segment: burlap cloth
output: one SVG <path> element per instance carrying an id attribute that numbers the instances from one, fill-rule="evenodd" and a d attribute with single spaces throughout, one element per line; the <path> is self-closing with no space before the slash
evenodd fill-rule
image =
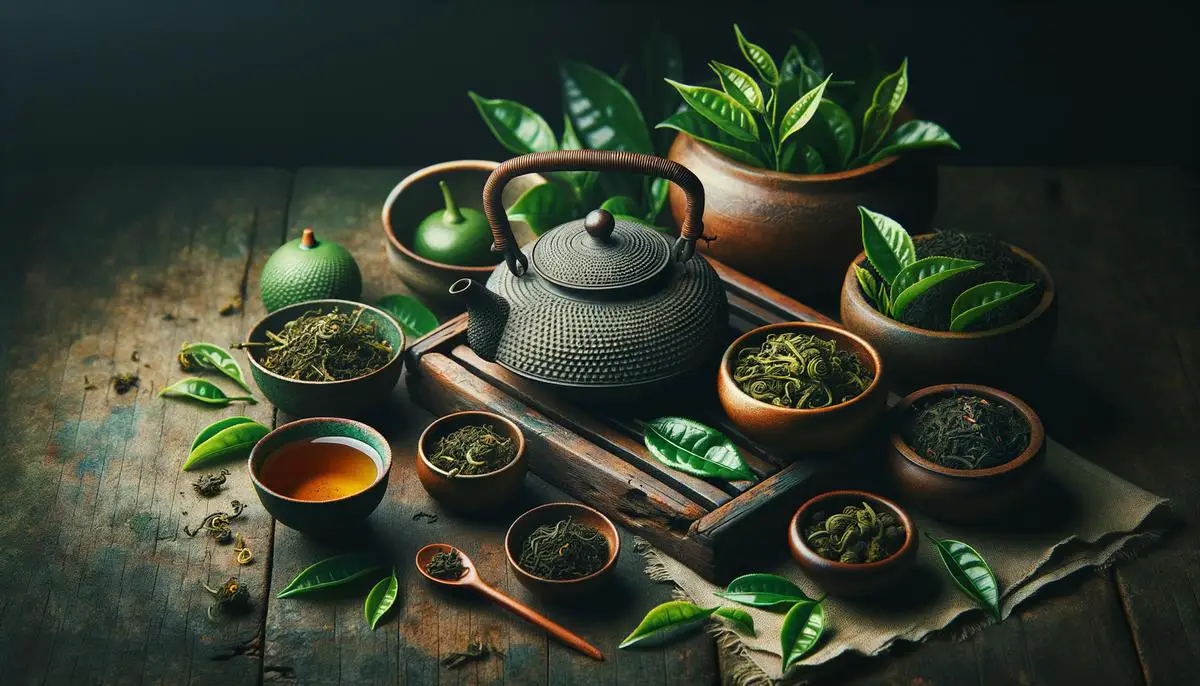
<path id="1" fill-rule="evenodd" d="M 1157 536 L 1167 521 L 1167 501 L 1120 478 L 1047 439 L 1047 477 L 1038 509 L 1005 527 L 972 528 L 935 522 L 909 509 L 918 531 L 965 541 L 977 549 L 990 564 L 1001 586 L 1001 616 L 1007 618 L 1018 604 L 1054 582 L 1084 568 L 1109 566 L 1114 560 L 1130 556 Z M 899 641 L 922 641 L 933 632 L 950 627 L 962 637 L 993 621 L 953 584 L 928 540 L 921 536 L 917 567 L 899 592 L 869 602 L 825 599 L 826 629 L 816 650 L 789 672 L 784 683 L 799 683 L 830 670 L 835 659 L 849 652 L 875 656 Z M 742 686 L 772 682 L 782 678 L 779 636 L 783 614 L 743 606 L 753 617 L 757 633 L 755 638 L 742 637 L 725 628 L 713 627 L 722 648 L 734 655 L 725 677 Z M 647 561 L 647 572 L 654 580 L 675 582 L 681 595 L 703 607 L 731 604 L 713 594 L 721 590 L 665 554 L 642 544 Z M 789 558 L 764 571 L 779 574 L 795 582 L 814 598 L 822 593 Z"/>

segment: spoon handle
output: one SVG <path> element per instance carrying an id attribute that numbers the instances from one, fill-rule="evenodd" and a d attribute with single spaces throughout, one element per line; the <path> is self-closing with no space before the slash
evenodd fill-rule
<path id="1" fill-rule="evenodd" d="M 567 629 L 487 584 L 480 581 L 476 587 L 491 599 L 522 618 L 541 627 L 558 640 L 580 652 L 596 660 L 605 660 L 600 650 L 590 644 L 582 638 Z"/>

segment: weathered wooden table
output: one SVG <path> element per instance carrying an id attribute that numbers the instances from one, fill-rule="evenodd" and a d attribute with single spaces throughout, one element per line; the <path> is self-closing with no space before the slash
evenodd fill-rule
<path id="1" fill-rule="evenodd" d="M 213 501 L 196 498 L 179 466 L 196 431 L 216 418 L 244 412 L 242 407 L 212 410 L 156 398 L 158 389 L 181 376 L 173 357 L 183 340 L 236 341 L 261 313 L 256 279 L 270 251 L 308 225 L 351 249 L 364 271 L 367 299 L 403 289 L 386 265 L 378 216 L 383 197 L 404 172 L 398 169 L 139 169 L 15 173 L 0 179 L 4 197 L 0 336 L 0 683 L 560 683 L 699 684 L 719 681 L 718 655 L 703 634 L 663 650 L 618 652 L 614 646 L 650 606 L 669 598 L 669 588 L 647 582 L 631 548 L 622 557 L 619 594 L 579 607 L 537 606 L 598 644 L 610 658 L 599 664 L 573 654 L 495 607 L 428 587 L 409 566 L 415 548 L 434 540 L 456 541 L 502 589 L 529 600 L 506 569 L 500 542 L 509 517 L 472 521 L 443 514 L 435 525 L 411 520 L 418 511 L 437 512 L 410 469 L 416 435 L 430 419 L 397 387 L 390 433 L 396 461 L 387 498 L 364 531 L 348 537 L 341 549 L 375 545 L 395 558 L 403 581 L 398 610 L 374 633 L 364 625 L 360 590 L 309 599 L 273 600 L 273 595 L 302 568 L 331 552 L 269 520 L 236 463 L 230 488 Z M 1193 439 L 1200 424 L 1200 316 L 1194 279 L 1200 271 L 1200 181 L 1176 170 L 946 169 L 939 225 L 994 232 L 1040 256 L 1055 276 L 1062 302 L 1060 331 L 1043 383 L 1029 395 L 1056 439 L 1119 474 L 1174 501 L 1177 513 L 1190 522 L 1200 510 L 1200 468 Z M 853 665 L 838 681 L 924 684 L 1192 683 L 1200 648 L 1200 533 L 1185 526 L 1145 556 L 1104 573 L 1079 575 L 1029 603 L 1016 616 L 959 644 L 943 638 Z M 234 498 L 251 504 L 239 526 L 257 557 L 252 565 L 237 569 L 230 548 L 181 531 Z M 253 611 L 243 617 L 210 622 L 202 582 L 216 584 L 235 572 L 253 589 Z M 476 638 L 498 646 L 505 656 L 449 671 L 438 660 Z M 108 378 L 119 372 L 138 372 L 141 385 L 127 394 L 114 393 Z M 562 496 L 532 477 L 521 506 Z M 245 312 L 223 318 L 217 310 L 239 292 L 247 294 Z M 267 424 L 281 420 L 265 402 L 244 411 Z"/>

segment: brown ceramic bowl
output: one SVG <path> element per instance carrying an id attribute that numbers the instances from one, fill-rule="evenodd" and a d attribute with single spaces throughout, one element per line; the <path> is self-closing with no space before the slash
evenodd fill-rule
<path id="1" fill-rule="evenodd" d="M 704 223 L 706 234 L 717 236 L 717 240 L 698 244 L 705 253 L 728 265 L 793 296 L 835 295 L 842 268 L 861 248 L 859 204 L 884 213 L 916 231 L 929 229 L 937 203 L 937 170 L 933 158 L 921 154 L 887 158 L 871 165 L 839 173 L 804 175 L 764 170 L 739 163 L 684 134 L 678 134 L 667 156 L 697 174 L 705 188 Z M 672 185 L 669 196 L 672 213 L 678 225 L 685 212 L 685 197 Z"/>
<path id="2" fill-rule="evenodd" d="M 547 598 L 566 600 L 588 593 L 602 586 L 610 577 L 620 553 L 620 538 L 617 529 L 611 520 L 595 509 L 578 503 L 560 502 L 538 506 L 526 512 L 516 519 L 506 533 L 504 546 L 507 559 L 514 574 L 521 583 L 532 591 Z M 533 575 L 522 568 L 518 563 L 524 541 L 539 526 L 553 524 L 569 517 L 598 530 L 607 539 L 609 550 L 609 559 L 601 569 L 587 576 L 570 580 L 553 580 Z"/>
<path id="3" fill-rule="evenodd" d="M 718 374 L 717 391 L 721 405 L 732 422 L 749 437 L 771 451 L 782 456 L 793 456 L 799 453 L 832 450 L 849 445 L 865 435 L 885 408 L 887 396 L 886 380 L 882 359 L 872 346 L 863 339 L 836 326 L 803 322 L 785 322 L 758 327 L 740 336 L 727 348 L 721 360 Z M 761 344 L 767 334 L 793 332 L 815 335 L 823 339 L 836 341 L 839 348 L 852 350 L 875 374 L 873 381 L 862 394 L 846 402 L 826 408 L 798 409 L 775 406 L 755 399 L 743 392 L 735 383 L 732 376 L 738 351 Z"/>
<path id="4" fill-rule="evenodd" d="M 893 429 L 888 448 L 889 468 L 897 488 L 908 503 L 931 516 L 943 521 L 959 523 L 986 523 L 1016 508 L 1030 495 L 1043 471 L 1045 460 L 1045 432 L 1039 417 L 1027 404 L 1012 395 L 991 387 L 965 384 L 948 384 L 923 388 L 909 395 L 892 408 L 890 417 Z M 1010 405 L 1019 411 L 1029 424 L 1031 431 L 1030 443 L 1026 450 L 1008 463 L 986 469 L 970 470 L 947 468 L 926 459 L 916 453 L 902 438 L 900 426 L 913 406 L 951 394 L 973 394 Z"/>
<path id="5" fill-rule="evenodd" d="M 441 417 L 429 425 L 418 439 L 416 466 L 418 478 L 427 492 L 448 509 L 468 513 L 490 510 L 512 499 L 520 489 L 528 469 L 528 464 L 525 458 L 525 441 L 522 430 L 510 420 L 497 414 L 483 411 L 464 411 Z M 495 431 L 515 441 L 517 450 L 516 456 L 509 464 L 494 472 L 476 475 L 449 476 L 447 472 L 435 466 L 429 458 L 439 439 L 466 425 L 489 424 Z"/>
<path id="6" fill-rule="evenodd" d="M 496 265 L 467 267 L 442 263 L 419 256 L 410 248 L 415 230 L 421 221 L 433 212 L 445 206 L 438 183 L 445 180 L 459 206 L 482 210 L 482 189 L 490 173 L 498 166 L 498 162 L 481 160 L 461 160 L 445 162 L 423 168 L 404 178 L 389 194 L 382 208 L 382 222 L 387 242 L 386 248 L 390 264 L 407 286 L 429 305 L 448 311 L 460 312 L 463 308 L 458 300 L 448 294 L 449 285 L 462 278 L 471 278 L 483 284 L 494 269 Z M 545 177 L 529 173 L 506 184 L 502 198 L 506 208 L 532 187 L 546 182 Z M 534 237 L 524 222 L 511 222 L 519 243 L 525 243 Z M 496 264 L 502 263 L 502 256 L 497 254 Z"/>
<path id="7" fill-rule="evenodd" d="M 841 292 L 840 315 L 842 324 L 874 345 L 888 363 L 894 382 L 906 390 L 939 383 L 958 382 L 1005 383 L 1036 367 L 1050 347 L 1057 324 L 1057 305 L 1053 280 L 1043 265 L 1023 250 L 1010 246 L 1017 255 L 1027 261 L 1038 271 L 1045 285 L 1042 298 L 1030 313 L 1016 322 L 990 330 L 974 332 L 950 332 L 922 329 L 899 322 L 878 312 L 862 295 L 853 267 L 865 260 L 865 253 L 860 253 L 846 270 Z M 921 241 L 924 236 L 915 236 L 914 240 Z"/>
<path id="8" fill-rule="evenodd" d="M 841 490 L 824 493 L 810 499 L 799 508 L 789 523 L 788 536 L 791 553 L 801 568 L 824 591 L 832 596 L 850 597 L 865 596 L 884 590 L 903 577 L 914 565 L 919 542 L 916 527 L 905 511 L 892 501 L 865 491 Z M 892 555 L 878 562 L 857 564 L 828 560 L 820 555 L 803 541 L 803 528 L 809 525 L 812 515 L 820 511 L 839 511 L 847 505 L 857 505 L 865 500 L 877 511 L 889 510 L 904 526 L 906 537 L 900 549 Z"/>

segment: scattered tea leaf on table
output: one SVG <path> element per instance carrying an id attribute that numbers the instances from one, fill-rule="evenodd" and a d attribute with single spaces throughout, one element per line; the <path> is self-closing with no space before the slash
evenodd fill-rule
<path id="1" fill-rule="evenodd" d="M 884 147 L 877 151 L 867 162 L 872 163 L 903 152 L 936 147 L 947 147 L 957 150 L 961 147 L 944 128 L 932 122 L 920 120 L 911 120 L 897 127 L 884 143 Z"/>
<path id="2" fill-rule="evenodd" d="M 232 423 L 216 432 L 192 449 L 182 468 L 185 471 L 204 466 L 223 460 L 247 457 L 258 442 L 270 432 L 269 428 L 257 422 L 251 421 Z M 210 430 L 207 428 L 200 433 L 203 435 Z M 227 423 L 227 419 L 215 424 Z"/>
<path id="3" fill-rule="evenodd" d="M 203 342 L 186 343 L 182 346 L 179 354 L 181 358 L 185 356 L 194 361 L 202 367 L 218 371 L 232 380 L 247 391 L 251 391 L 245 379 L 239 364 L 229 351 L 215 344 Z"/>
<path id="4" fill-rule="evenodd" d="M 243 416 L 235 416 L 216 421 L 206 427 L 198 433 L 189 450 L 194 450 L 200 445 L 221 431 L 231 426 L 239 424 L 255 422 L 251 418 Z"/>
<path id="5" fill-rule="evenodd" d="M 916 261 L 915 250 L 911 237 L 901 224 L 887 216 L 858 206 L 861 218 L 862 240 L 867 258 L 886 283 L 891 284 L 903 268 Z"/>
<path id="6" fill-rule="evenodd" d="M 714 614 L 728 620 L 733 627 L 740 633 L 754 638 L 756 634 L 752 616 L 747 612 L 738 608 L 728 607 L 720 607 Z"/>
<path id="7" fill-rule="evenodd" d="M 784 671 L 803 658 L 818 642 L 824 630 L 824 612 L 822 603 L 811 601 L 798 603 L 791 608 L 784 619 L 780 635 Z"/>
<path id="8" fill-rule="evenodd" d="M 160 390 L 159 397 L 171 397 L 189 399 L 216 406 L 226 406 L 232 402 L 246 402 L 250 404 L 256 404 L 256 400 L 250 396 L 228 396 L 216 385 L 206 380 L 194 377 L 183 379 Z"/>
<path id="9" fill-rule="evenodd" d="M 418 300 L 409 296 L 397 294 L 383 296 L 375 305 L 389 314 L 397 320 L 406 335 L 412 338 L 418 338 L 437 328 L 439 324 L 437 316 Z"/>
<path id="10" fill-rule="evenodd" d="M 558 146 L 553 131 L 541 116 L 526 106 L 514 101 L 499 99 L 486 99 L 469 90 L 468 95 L 474 103 L 485 123 L 499 142 L 506 148 L 516 154 L 523 154 L 556 150 Z"/>
<path id="11" fill-rule="evenodd" d="M 950 331 L 955 332 L 963 332 L 974 322 L 987 313 L 1009 302 L 1033 288 L 1035 283 L 1020 284 L 1007 281 L 990 281 L 966 289 L 958 296 L 952 305 Z"/>
<path id="12" fill-rule="evenodd" d="M 394 567 L 392 573 L 377 583 L 372 589 L 366 598 L 364 604 L 364 616 L 369 626 L 373 632 L 377 625 L 392 607 L 398 594 L 398 581 Z"/>
<path id="13" fill-rule="evenodd" d="M 772 574 L 755 573 L 741 576 L 733 580 L 724 591 L 714 593 L 718 596 L 745 605 L 762 608 L 771 608 L 783 605 L 790 606 L 800 602 L 813 601 L 801 589 L 788 579 Z"/>
<path id="14" fill-rule="evenodd" d="M 679 417 L 663 417 L 643 424 L 644 442 L 651 454 L 660 462 L 669 467 L 701 477 L 718 478 L 729 480 L 755 480 L 755 476 L 748 467 L 732 442 L 721 432 L 696 421 Z"/>
<path id="15" fill-rule="evenodd" d="M 644 118 L 636 100 L 620 82 L 596 68 L 580 62 L 564 61 L 558 66 L 565 111 L 572 121 L 574 129 L 588 149 L 620 150 L 653 154 L 653 144 Z"/>
<path id="16" fill-rule="evenodd" d="M 999 588 L 994 572 L 978 552 L 968 544 L 953 539 L 938 539 L 926 532 L 926 537 L 934 544 L 941 560 L 955 582 L 963 592 L 987 609 L 999 621 L 1001 617 L 999 605 Z"/>
<path id="17" fill-rule="evenodd" d="M 381 571 L 383 567 L 375 556 L 355 553 L 328 558 L 312 565 L 302 571 L 278 594 L 276 598 L 284 598 L 308 593 L 346 584 Z"/>
<path id="18" fill-rule="evenodd" d="M 906 57 L 898 69 L 881 80 L 875 90 L 871 104 L 864 114 L 860 147 L 860 156 L 872 155 L 883 142 L 891 127 L 893 119 L 906 97 L 908 85 L 907 66 Z"/>
<path id="19" fill-rule="evenodd" d="M 769 85 L 778 85 L 780 78 L 779 71 L 773 59 L 765 49 L 747 40 L 741 31 L 737 24 L 734 25 L 735 34 L 740 50 L 745 58 L 755 69 L 761 78 Z"/>
<path id="20" fill-rule="evenodd" d="M 931 256 L 913 262 L 902 269 L 896 277 L 890 289 L 892 300 L 891 312 L 894 317 L 900 316 L 908 304 L 934 286 L 956 275 L 982 266 L 983 262 L 940 256 Z"/>
<path id="21" fill-rule="evenodd" d="M 625 638 L 618 647 L 623 649 L 637 644 L 662 642 L 678 636 L 686 630 L 697 626 L 702 623 L 719 608 L 703 609 L 688 601 L 669 601 L 652 609 L 630 635 Z"/>

